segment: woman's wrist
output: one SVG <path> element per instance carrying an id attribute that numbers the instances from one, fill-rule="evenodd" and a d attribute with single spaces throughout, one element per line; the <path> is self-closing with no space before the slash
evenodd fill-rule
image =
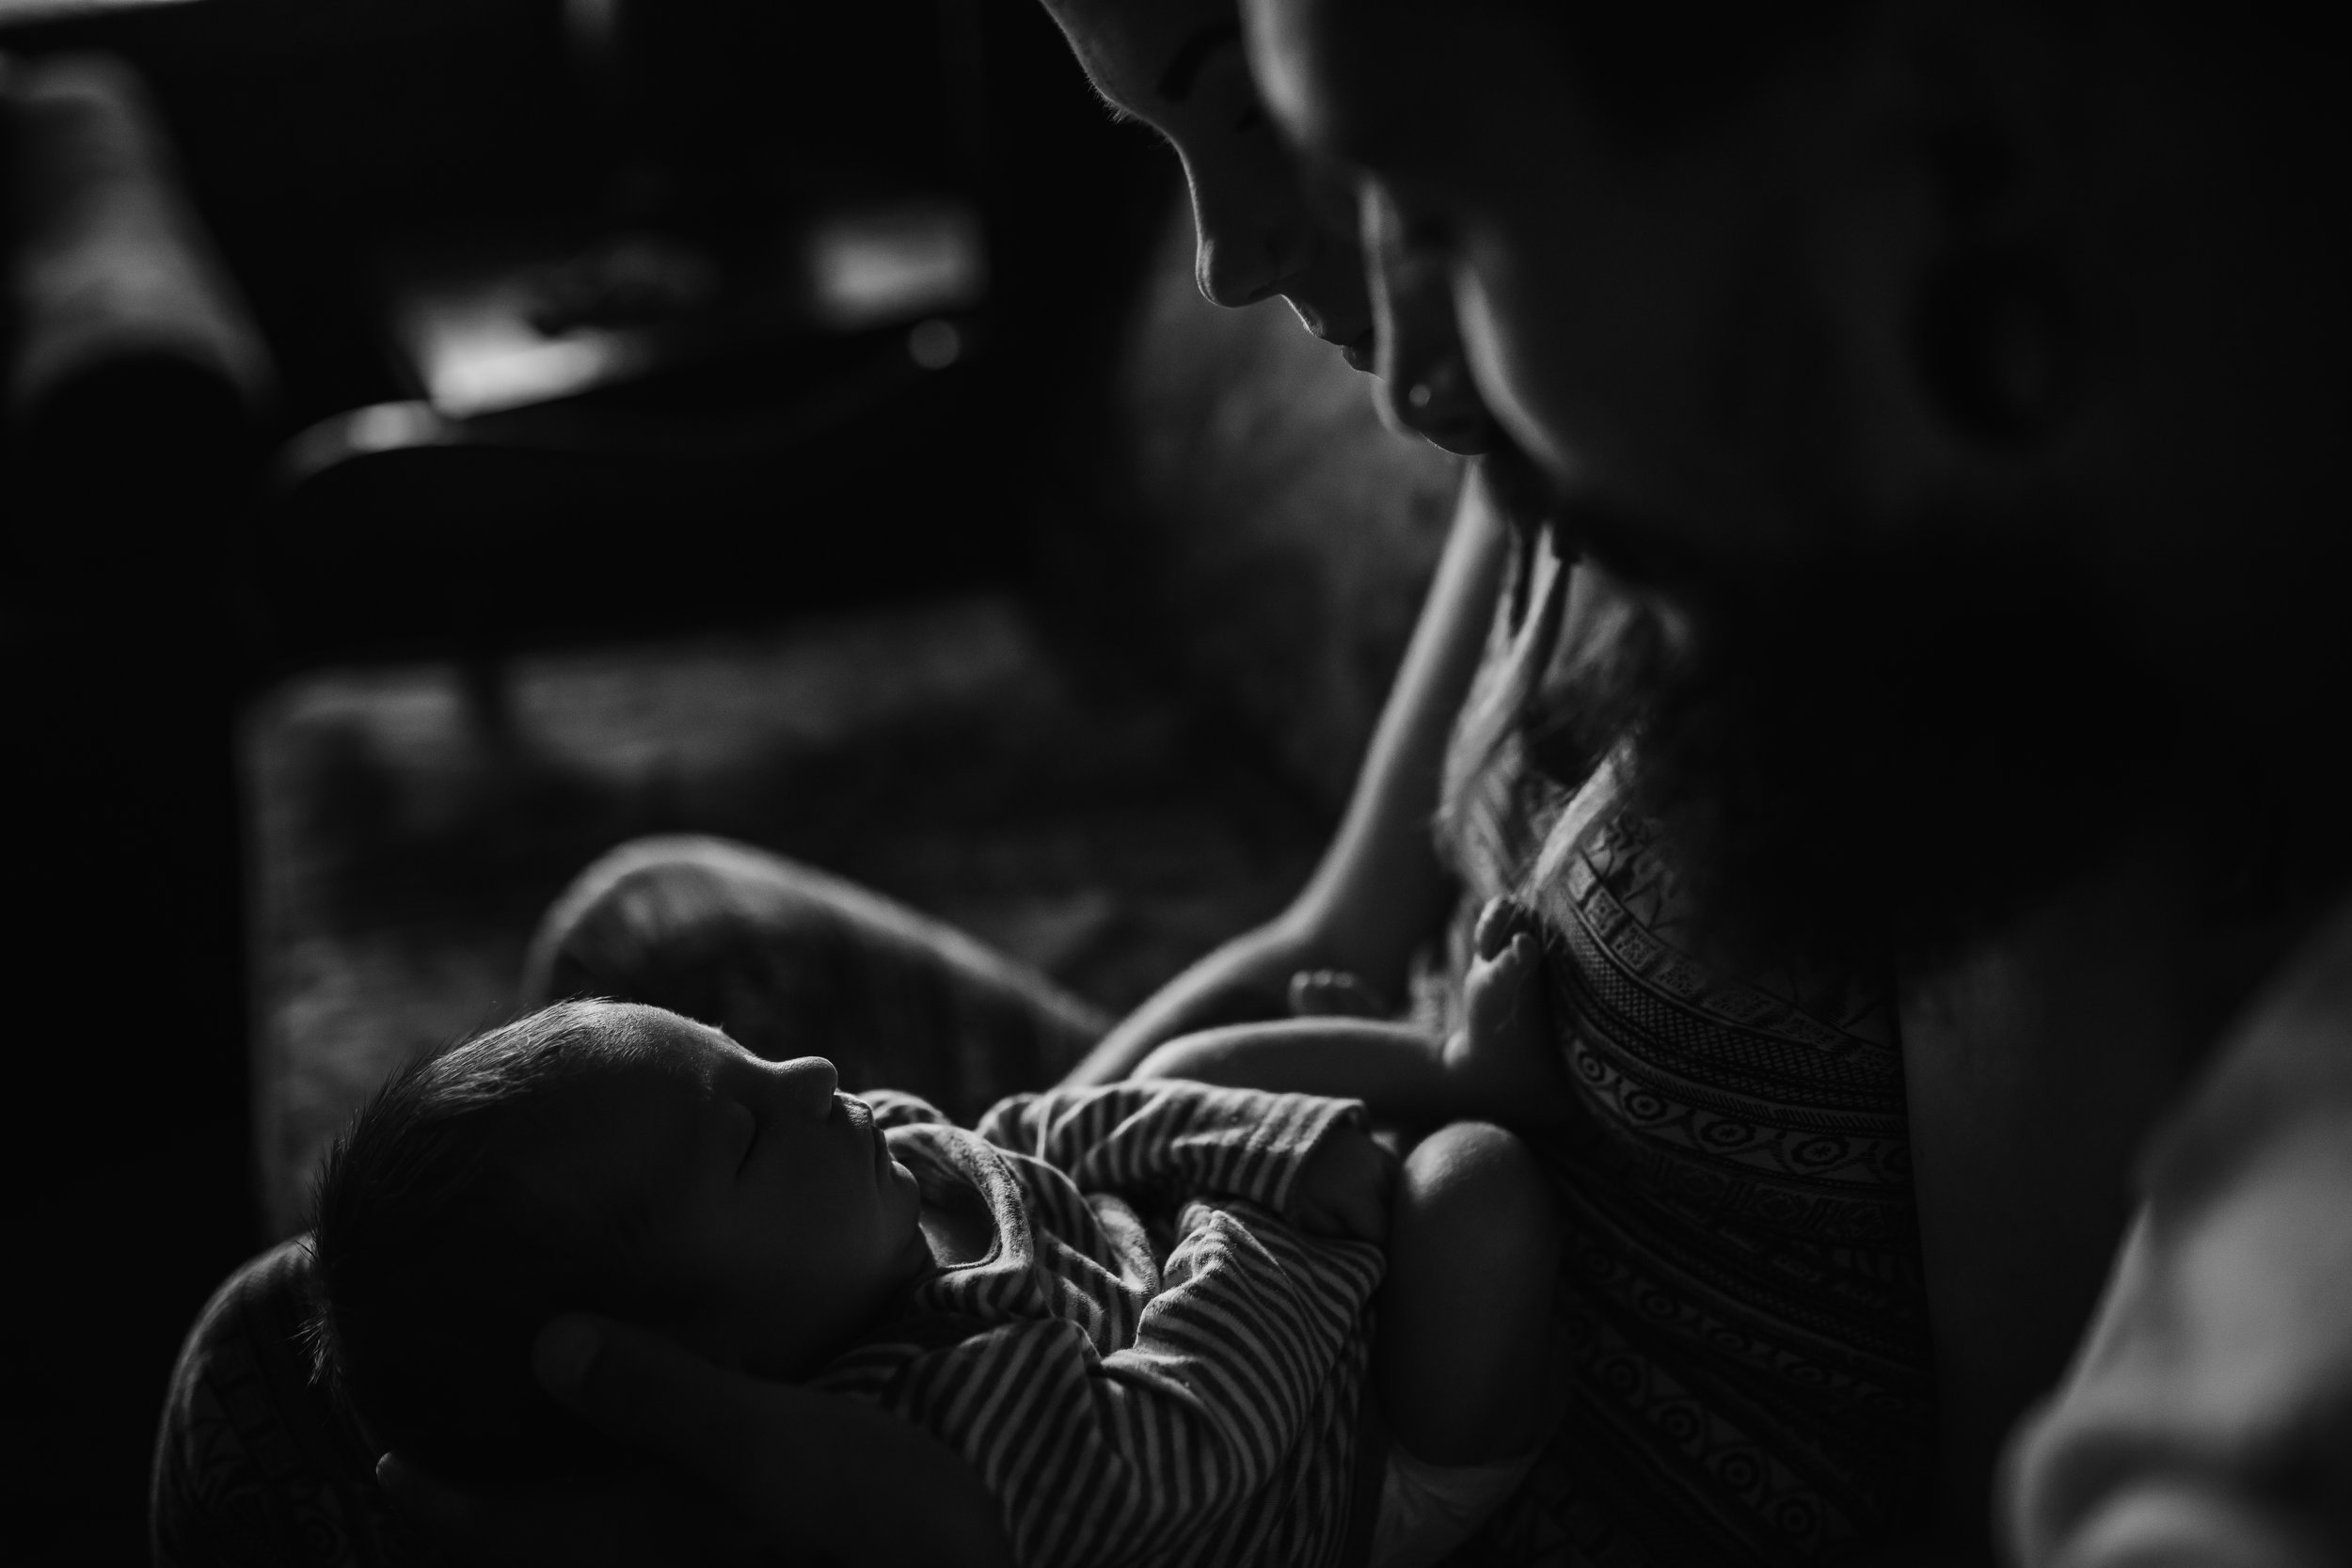
<path id="1" fill-rule="evenodd" d="M 1285 922 L 1275 922 L 1226 943 L 1162 988 L 1120 1022 L 1063 1080 L 1080 1085 L 1114 1082 L 1130 1075 L 1143 1059 L 1168 1040 L 1210 1028 L 1288 1017 L 1288 985 L 1293 973 L 1312 966 L 1313 952 Z"/>

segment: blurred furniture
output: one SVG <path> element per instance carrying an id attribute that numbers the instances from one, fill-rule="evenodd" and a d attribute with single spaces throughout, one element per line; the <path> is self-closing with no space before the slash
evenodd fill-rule
<path id="1" fill-rule="evenodd" d="M 4 277 L 10 339 L 5 370 L 6 483 L 11 568 L 38 594 L 97 599 L 173 624 L 195 574 L 216 570 L 226 511 L 240 500 L 275 378 L 268 352 L 183 189 L 175 155 L 138 74 L 116 56 L 83 53 L 15 64 L 1 93 L 7 125 L 4 185 L 10 235 Z M 140 629 L 133 617 L 117 633 Z"/>
<path id="2" fill-rule="evenodd" d="M 899 595 L 1002 570 L 1015 550 L 991 500 L 1004 434 L 984 395 L 993 327 L 988 225 L 974 175 L 977 58 L 953 45 L 977 13 L 971 0 L 866 7 L 853 21 L 727 0 L 566 0 L 560 18 L 582 119 L 598 132 L 602 184 L 591 202 L 526 201 L 493 224 L 456 214 L 379 248 L 371 262 L 381 341 L 408 399 L 338 412 L 294 436 L 275 464 L 253 523 L 258 648 L 264 668 L 420 645 L 459 645 L 481 661 L 512 644 L 755 618 L 791 608 Z"/>
<path id="3" fill-rule="evenodd" d="M 0 274 L 6 313 L 5 446 L 0 446 L 0 668 L 9 841 L 11 1012 L 28 1049 L 12 1061 L 8 1096 L 15 1129 L 5 1148 L 19 1277 L 75 1285 L 17 1291 L 0 1367 L 10 1563 L 135 1560 L 146 1551 L 139 1521 L 146 1449 L 179 1328 L 255 1235 L 242 977 L 241 869 L 229 741 L 236 660 L 226 542 L 253 474 L 273 377 L 267 353 L 186 192 L 162 117 L 135 71 L 117 57 L 70 53 L 0 61 L 0 196 L 7 212 Z"/>
<path id="4" fill-rule="evenodd" d="M 485 656 L 516 644 L 755 621 L 801 609 L 906 596 L 1002 569 L 1009 543 L 973 521 L 997 457 L 992 421 L 975 417 L 976 372 L 953 355 L 979 338 L 982 323 L 935 318 L 799 347 L 799 352 L 544 404 L 456 417 L 422 399 L 372 405 L 325 420 L 291 439 L 275 463 L 254 521 L 255 571 L 274 664 L 443 646 Z"/>

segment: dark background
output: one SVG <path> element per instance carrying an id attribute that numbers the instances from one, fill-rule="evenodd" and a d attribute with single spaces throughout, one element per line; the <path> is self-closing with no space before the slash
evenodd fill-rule
<path id="1" fill-rule="evenodd" d="M 0 473 L 10 883 L 15 892 L 5 1090 L 8 1233 L 0 1548 L 13 1562 L 142 1560 L 145 1473 L 156 1408 L 178 1338 L 217 1281 L 262 1241 L 252 1162 L 245 857 L 231 756 L 232 718 L 253 694 L 320 662 L 453 652 L 478 662 L 511 648 L 716 626 L 978 584 L 1034 589 L 1061 559 L 1038 524 L 1073 483 L 1065 453 L 1080 449 L 1128 287 L 1170 189 L 1171 165 L 1138 131 L 1112 126 L 1031 0 L 863 0 L 854 5 L 669 3 L 631 39 L 623 75 L 580 55 L 553 0 L 197 0 L 184 6 L 0 23 L 0 49 L 21 59 L 92 46 L 120 53 L 147 77 L 196 205 L 249 304 L 279 372 L 275 404 L 251 421 L 162 375 L 84 388 L 15 430 Z M 555 532 L 520 504 L 510 529 L 469 528 L 456 555 L 385 543 L 439 493 L 536 495 L 538 467 L 493 453 L 379 483 L 291 498 L 268 485 L 274 456 L 297 431 L 346 409 L 413 396 L 387 345 L 381 259 L 416 239 L 532 223 L 714 225 L 842 186 L 961 192 L 986 214 L 994 286 L 966 325 L 966 359 L 878 413 L 832 425 L 820 455 L 772 451 L 741 478 L 695 485 L 654 460 L 600 473 L 588 489 L 612 500 Z M 613 395 L 613 408 L 758 410 L 787 397 L 818 403 L 870 345 L 807 342 Z M 1048 595 L 1084 623 L 1086 594 Z"/>

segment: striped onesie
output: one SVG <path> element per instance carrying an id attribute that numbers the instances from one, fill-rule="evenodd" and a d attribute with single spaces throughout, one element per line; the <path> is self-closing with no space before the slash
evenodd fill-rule
<path id="1" fill-rule="evenodd" d="M 870 1097 L 893 1154 L 917 1176 L 927 1203 L 983 1201 L 994 1225 L 994 1244 L 979 1261 L 949 1268 L 914 1288 L 899 1310 L 826 1367 L 814 1386 L 877 1402 L 932 1432 L 967 1458 L 1000 1502 L 1016 1559 L 1027 1568 L 1333 1563 L 1343 1548 L 1382 1251 L 1373 1243 L 1304 1237 L 1282 1219 L 1298 1174 L 1327 1131 L 1364 1123 L 1355 1102 L 1164 1081 L 1057 1090 L 1004 1100 L 966 1132 L 917 1099 L 885 1092 Z"/>

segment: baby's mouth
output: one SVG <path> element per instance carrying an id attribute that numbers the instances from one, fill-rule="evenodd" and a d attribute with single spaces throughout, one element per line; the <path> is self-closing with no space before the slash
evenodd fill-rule
<path id="1" fill-rule="evenodd" d="M 890 1158 L 882 1131 L 876 1127 L 870 1106 L 861 1100 L 845 1096 L 847 1113 L 853 1123 L 870 1139 L 872 1158 L 878 1169 L 886 1168 Z"/>

